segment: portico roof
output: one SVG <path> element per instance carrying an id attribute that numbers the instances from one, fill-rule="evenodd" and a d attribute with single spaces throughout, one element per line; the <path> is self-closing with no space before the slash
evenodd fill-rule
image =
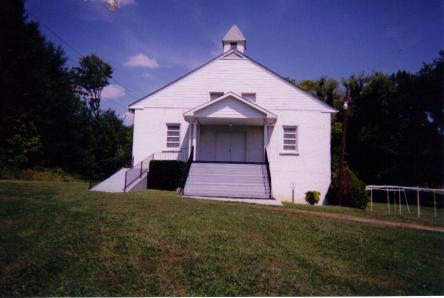
<path id="1" fill-rule="evenodd" d="M 240 96 L 232 92 L 228 92 L 220 97 L 205 103 L 184 113 L 185 120 L 191 122 L 196 121 L 202 123 L 207 123 L 228 122 L 236 124 L 245 124 L 256 125 L 271 124 L 275 123 L 277 116 L 271 112 L 257 104 L 247 100 Z"/>

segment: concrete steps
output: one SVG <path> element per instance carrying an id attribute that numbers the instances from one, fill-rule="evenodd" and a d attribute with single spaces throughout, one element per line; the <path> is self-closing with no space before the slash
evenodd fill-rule
<path id="1" fill-rule="evenodd" d="M 202 163 L 194 162 L 191 166 L 184 190 L 184 196 L 211 197 L 244 198 L 255 199 L 268 199 L 271 197 L 268 182 L 268 177 L 266 165 L 262 164 L 242 164 L 220 163 Z"/>

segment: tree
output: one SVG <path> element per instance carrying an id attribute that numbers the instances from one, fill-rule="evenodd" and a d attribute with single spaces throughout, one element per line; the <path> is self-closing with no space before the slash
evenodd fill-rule
<path id="1" fill-rule="evenodd" d="M 340 84 L 337 80 L 323 76 L 319 80 L 315 81 L 311 80 L 305 80 L 294 84 L 297 85 L 296 86 L 305 91 L 310 93 L 315 96 L 319 99 L 332 106 L 336 106 L 341 104 L 339 99 L 343 98 L 343 93 L 340 89 Z"/>
<path id="2" fill-rule="evenodd" d="M 108 109 L 100 114 L 95 129 L 95 143 L 94 150 L 95 160 L 93 172 L 94 176 L 100 179 L 108 176 L 124 165 L 130 165 L 131 159 L 132 129 L 123 125 L 123 120 L 119 118 L 115 111 Z"/>
<path id="3" fill-rule="evenodd" d="M 442 164 L 443 140 L 442 121 L 443 117 L 442 102 L 442 73 L 443 57 L 441 52 L 441 56 L 430 64 L 424 64 L 420 71 L 414 74 L 404 71 L 399 71 L 393 74 L 375 73 L 371 75 L 357 77 L 352 75 L 347 81 L 350 87 L 352 100 L 348 142 L 349 165 L 367 184 L 391 184 L 440 186 L 443 180 Z"/>
<path id="4" fill-rule="evenodd" d="M 108 166 L 106 174 L 130 162 L 131 130 L 124 126 L 118 116 L 113 111 L 107 111 L 100 118 L 100 92 L 107 85 L 113 69 L 98 57 L 93 55 L 82 58 L 79 66 L 72 70 L 66 68 L 66 60 L 62 49 L 47 41 L 40 31 L 37 23 L 28 21 L 24 9 L 23 1 L 6 1 L 0 8 L 0 86 L 2 90 L 2 98 L 0 102 L 0 169 L 22 169 L 36 167 L 59 167 L 66 171 L 84 176 L 91 173 L 91 167 L 105 160 L 114 160 Z M 80 89 L 90 101 L 80 99 L 78 95 Z"/>
<path id="5" fill-rule="evenodd" d="M 98 118 L 100 111 L 101 93 L 104 87 L 109 86 L 109 80 L 112 76 L 113 71 L 111 66 L 105 62 L 99 57 L 94 54 L 82 57 L 79 62 L 79 66 L 73 69 L 73 77 L 76 90 L 80 97 L 84 99 L 88 104 L 94 117 Z"/>
<path id="6" fill-rule="evenodd" d="M 0 6 L 0 87 L 2 91 L 2 98 L 0 102 L 0 166 L 5 167 L 23 168 L 37 166 L 58 166 L 68 169 L 76 169 L 81 166 L 86 158 L 80 153 L 86 151 L 89 144 L 85 141 L 84 130 L 89 120 L 81 117 L 85 110 L 84 106 L 74 94 L 71 85 L 70 73 L 65 64 L 66 59 L 62 50 L 46 40 L 39 30 L 38 23 L 28 21 L 24 11 L 23 1 L 7 1 Z"/>

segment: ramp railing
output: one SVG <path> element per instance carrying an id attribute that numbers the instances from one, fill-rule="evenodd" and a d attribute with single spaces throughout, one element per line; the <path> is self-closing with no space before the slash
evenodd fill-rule
<path id="1" fill-rule="evenodd" d="M 269 188 L 270 198 L 272 197 L 272 189 L 271 178 L 271 174 L 269 164 L 269 162 L 267 150 L 265 147 L 264 152 L 265 156 L 265 161 L 268 177 Z"/>
<path id="2" fill-rule="evenodd" d="M 126 192 L 127 188 L 137 180 L 142 178 L 144 174 L 146 174 L 149 170 L 149 165 L 152 160 L 179 160 L 186 161 L 188 156 L 187 151 L 188 153 L 188 148 L 182 148 L 179 150 L 167 150 L 154 153 L 150 155 L 146 158 L 129 169 L 125 173 L 125 177 L 124 192 Z"/>

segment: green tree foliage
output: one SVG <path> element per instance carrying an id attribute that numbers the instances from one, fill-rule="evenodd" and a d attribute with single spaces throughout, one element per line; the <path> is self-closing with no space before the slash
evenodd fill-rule
<path id="1" fill-rule="evenodd" d="M 105 112 L 103 117 L 93 118 L 91 110 L 97 106 L 89 107 L 79 98 L 73 85 L 73 71 L 67 68 L 63 51 L 46 40 L 40 32 L 37 23 L 27 21 L 22 1 L 7 1 L 0 6 L 0 86 L 2 90 L 2 98 L 0 102 L 0 167 L 22 169 L 40 166 L 53 168 L 59 167 L 66 171 L 84 175 L 89 174 L 95 165 L 115 154 L 117 161 L 112 164 L 115 169 L 130 161 L 131 134 L 114 112 Z M 99 146 L 110 146 L 105 153 Z M 111 67 L 106 67 L 105 75 L 111 71 Z M 107 84 L 102 81 L 99 85 Z"/>
<path id="2" fill-rule="evenodd" d="M 99 114 L 98 118 L 94 127 L 95 142 L 94 147 L 93 154 L 95 158 L 93 163 L 91 163 L 93 176 L 100 179 L 108 176 L 123 165 L 127 165 L 130 163 L 131 155 L 132 129 L 123 125 L 123 122 L 113 110 L 107 110 Z"/>
<path id="3" fill-rule="evenodd" d="M 354 208 L 365 209 L 369 200 L 368 194 L 365 190 L 365 183 L 356 176 L 356 174 L 347 167 L 343 167 L 342 182 L 339 178 L 339 169 L 337 168 L 333 170 L 332 175 L 332 180 L 328 195 L 327 194 L 329 204 L 332 204 L 346 206 Z"/>
<path id="4" fill-rule="evenodd" d="M 340 89 L 339 90 L 340 84 L 337 80 L 330 78 L 325 77 L 321 77 L 319 80 L 315 81 L 309 80 L 305 80 L 296 84 L 299 88 L 303 90 L 312 94 L 323 101 L 332 106 L 337 106 L 341 104 L 340 100 L 342 97 L 342 93 Z"/>
<path id="5" fill-rule="evenodd" d="M 443 178 L 443 142 L 444 138 L 443 105 L 443 74 L 444 52 L 440 51 L 439 58 L 425 65 L 416 73 L 401 71 L 391 74 L 377 72 L 371 75 L 353 75 L 343 80 L 342 87 L 336 80 L 323 77 L 316 81 L 307 80 L 300 82 L 287 78 L 289 82 L 310 93 L 325 102 L 337 108 L 339 112 L 332 117 L 332 170 L 337 172 L 343 114 L 342 104 L 344 99 L 345 87 L 349 88 L 351 97 L 346 153 L 346 159 L 351 175 L 355 173 L 368 184 L 389 184 L 442 186 Z M 355 176 L 352 180 L 359 179 Z"/>
<path id="6" fill-rule="evenodd" d="M 351 90 L 352 102 L 351 106 L 352 112 L 349 129 L 348 156 L 350 165 L 367 183 L 382 184 L 380 183 L 440 186 L 443 180 L 442 166 L 443 150 L 443 123 L 442 94 L 443 54 L 441 51 L 440 58 L 429 64 L 424 64 L 420 71 L 414 74 L 402 71 L 389 75 L 381 73 L 376 73 L 370 76 L 352 77 L 348 80 L 352 86 Z"/>
<path id="7" fill-rule="evenodd" d="M 58 165 L 75 168 L 77 163 L 81 163 L 83 158 L 74 152 L 68 152 L 78 147 L 70 145 L 82 143 L 82 137 L 76 129 L 82 127 L 84 119 L 80 117 L 84 108 L 72 92 L 69 73 L 65 66 L 65 58 L 61 49 L 46 41 L 39 31 L 37 23 L 27 22 L 24 14 L 23 5 L 20 1 L 7 1 L 0 7 L 0 86 L 2 90 L 2 99 L 0 103 L 0 161 L 8 166 L 29 167 L 44 162 L 47 166 Z M 71 156 L 69 161 L 60 153 L 67 153 Z"/>
<path id="8" fill-rule="evenodd" d="M 98 118 L 100 110 L 101 94 L 103 88 L 109 85 L 109 80 L 112 76 L 112 67 L 95 54 L 93 54 L 82 57 L 79 62 L 79 66 L 73 68 L 72 74 L 74 81 L 76 93 L 87 102 L 94 116 Z"/>

